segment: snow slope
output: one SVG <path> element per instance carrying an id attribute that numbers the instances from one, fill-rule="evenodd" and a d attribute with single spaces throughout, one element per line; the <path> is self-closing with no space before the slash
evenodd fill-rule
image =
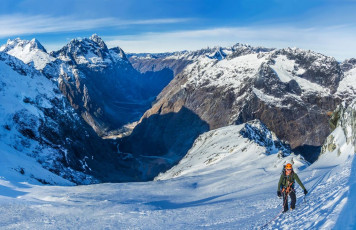
<path id="1" fill-rule="evenodd" d="M 74 184 L 42 168 L 53 169 L 60 163 L 55 162 L 62 157 L 59 151 L 49 144 L 45 145 L 40 139 L 46 139 L 42 132 L 45 109 L 50 109 L 54 107 L 53 102 L 56 99 L 62 103 L 63 97 L 55 91 L 56 87 L 51 81 L 46 78 L 32 67 L 26 65 L 19 60 L 11 56 L 1 52 L 0 57 L 0 134 L 1 141 L 0 145 L 2 160 L 1 165 L 2 175 L 7 174 L 17 178 L 21 173 L 23 179 L 27 178 L 32 182 L 35 180 L 55 184 L 68 185 Z M 70 113 L 64 109 L 62 113 Z M 39 162 L 43 162 L 41 168 Z"/>
<path id="2" fill-rule="evenodd" d="M 204 175 L 214 171 L 223 170 L 228 165 L 232 168 L 238 168 L 244 171 L 253 171 L 255 167 L 273 171 L 287 162 L 292 161 L 298 167 L 305 167 L 307 164 L 302 157 L 291 154 L 290 149 L 277 139 L 274 133 L 268 130 L 266 126 L 256 119 L 245 124 L 229 126 L 210 131 L 199 136 L 194 143 L 192 147 L 184 158 L 175 166 L 166 172 L 159 175 L 155 180 L 165 180 L 182 176 Z"/>
<path id="3" fill-rule="evenodd" d="M 176 229 L 257 229 L 263 226 L 275 217 L 281 211 L 281 200 L 276 197 L 276 189 L 280 168 L 265 172 L 263 167 L 250 172 L 233 168 L 224 170 L 212 172 L 206 175 L 189 176 L 170 180 L 140 183 L 105 184 L 71 187 L 45 186 L 38 186 L 30 184 L 17 184 L 9 186 L 7 182 L 2 179 L 0 215 L 0 224 L 3 229 L 19 229 L 23 228 L 42 229 Z M 276 221 L 269 224 L 265 229 L 332 229 L 344 203 L 345 185 L 348 180 L 350 164 L 343 167 L 337 167 L 333 169 L 322 167 L 300 172 L 299 175 L 310 192 L 305 204 L 301 196 L 302 192 L 298 187 L 297 209 L 291 214 L 287 214 Z M 256 184 L 258 180 L 263 174 L 264 178 Z"/>
<path id="4" fill-rule="evenodd" d="M 353 229 L 355 222 L 354 212 L 348 209 L 354 200 L 355 179 L 349 177 L 351 172 L 354 176 L 355 167 L 354 154 L 346 149 L 342 139 L 348 136 L 336 129 L 333 134 L 338 145 L 333 151 L 325 151 L 317 162 L 308 167 L 301 157 L 290 154 L 272 134 L 258 120 L 248 124 L 237 125 L 223 128 L 203 134 L 196 140 L 195 145 L 176 167 L 166 173 L 159 176 L 156 181 L 140 183 L 103 184 L 71 187 L 38 185 L 13 181 L 5 176 L 0 177 L 0 228 L 5 229 L 135 229 Z M 286 162 L 291 162 L 309 192 L 304 201 L 300 187 L 296 185 L 297 195 L 297 206 L 295 211 L 281 215 L 282 201 L 275 195 L 282 165 Z M 341 154 L 337 154 L 338 148 L 342 148 Z M 173 171 L 181 173 L 173 175 Z"/>

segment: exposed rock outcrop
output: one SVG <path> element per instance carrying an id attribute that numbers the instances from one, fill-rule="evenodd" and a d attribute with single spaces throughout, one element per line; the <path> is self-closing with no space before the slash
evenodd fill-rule
<path id="1" fill-rule="evenodd" d="M 356 153 L 356 99 L 354 99 L 352 103 L 348 105 L 344 102 L 338 106 L 334 112 L 333 117 L 334 118 L 331 122 L 332 125 L 335 126 L 334 130 L 327 138 L 322 148 L 321 155 L 328 153 L 329 154 L 333 154 L 339 156 L 343 153 L 352 154 Z"/>

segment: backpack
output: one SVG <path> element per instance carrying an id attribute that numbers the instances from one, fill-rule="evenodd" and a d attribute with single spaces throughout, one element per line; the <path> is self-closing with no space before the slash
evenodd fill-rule
<path id="1" fill-rule="evenodd" d="M 285 167 L 287 165 L 283 165 L 282 172 L 281 170 L 281 175 L 286 175 L 285 172 L 286 174 L 285 170 L 286 172 Z"/>

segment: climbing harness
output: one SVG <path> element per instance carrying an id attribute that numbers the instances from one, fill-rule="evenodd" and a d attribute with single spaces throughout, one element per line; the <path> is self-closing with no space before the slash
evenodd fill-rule
<path id="1" fill-rule="evenodd" d="M 283 188 L 282 191 L 283 194 L 285 191 L 286 195 L 286 196 L 293 190 L 292 186 L 294 182 L 290 182 L 292 183 L 288 183 L 290 184 L 286 187 L 288 188 Z"/>

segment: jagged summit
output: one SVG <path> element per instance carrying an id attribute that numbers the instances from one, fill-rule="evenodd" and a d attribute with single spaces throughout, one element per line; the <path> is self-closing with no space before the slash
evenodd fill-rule
<path id="1" fill-rule="evenodd" d="M 66 45 L 57 51 L 51 52 L 51 55 L 61 60 L 66 62 L 71 61 L 78 65 L 87 65 L 93 68 L 104 68 L 109 66 L 116 62 L 127 61 L 126 56 L 123 50 L 119 48 L 115 49 L 109 49 L 105 43 L 97 34 L 93 34 L 90 38 L 86 38 L 80 39 L 77 38 L 72 40 Z"/>
<path id="2" fill-rule="evenodd" d="M 128 61 L 127 57 L 125 53 L 121 48 L 117 46 L 118 47 L 114 47 L 109 49 L 110 51 L 111 52 L 117 55 L 118 55 L 118 57 L 126 61 Z"/>
<path id="3" fill-rule="evenodd" d="M 20 47 L 29 51 L 35 49 L 40 50 L 46 53 L 48 52 L 46 50 L 39 41 L 35 38 L 29 41 L 30 40 L 23 40 L 19 38 L 14 38 L 16 39 L 8 39 L 7 43 L 3 45 L 0 47 L 0 51 L 7 52 L 17 47 Z"/>
<path id="4" fill-rule="evenodd" d="M 37 49 L 42 50 L 42 51 L 47 53 L 47 51 L 42 45 L 36 38 L 33 38 L 30 42 L 32 48 L 36 48 Z"/>
<path id="5" fill-rule="evenodd" d="M 52 62 L 55 58 L 49 55 L 46 50 L 39 41 L 35 38 L 29 41 L 30 40 L 22 40 L 19 38 L 15 38 L 17 39 L 8 40 L 7 43 L 0 47 L 0 51 L 6 52 L 7 53 L 21 60 L 25 63 L 28 64 L 32 64 L 36 69 L 40 70 L 44 68 L 48 63 Z"/>
<path id="6" fill-rule="evenodd" d="M 97 43 L 101 48 L 106 49 L 107 49 L 107 47 L 105 43 L 104 42 L 101 37 L 100 38 L 97 34 L 93 34 L 89 39 Z"/>

